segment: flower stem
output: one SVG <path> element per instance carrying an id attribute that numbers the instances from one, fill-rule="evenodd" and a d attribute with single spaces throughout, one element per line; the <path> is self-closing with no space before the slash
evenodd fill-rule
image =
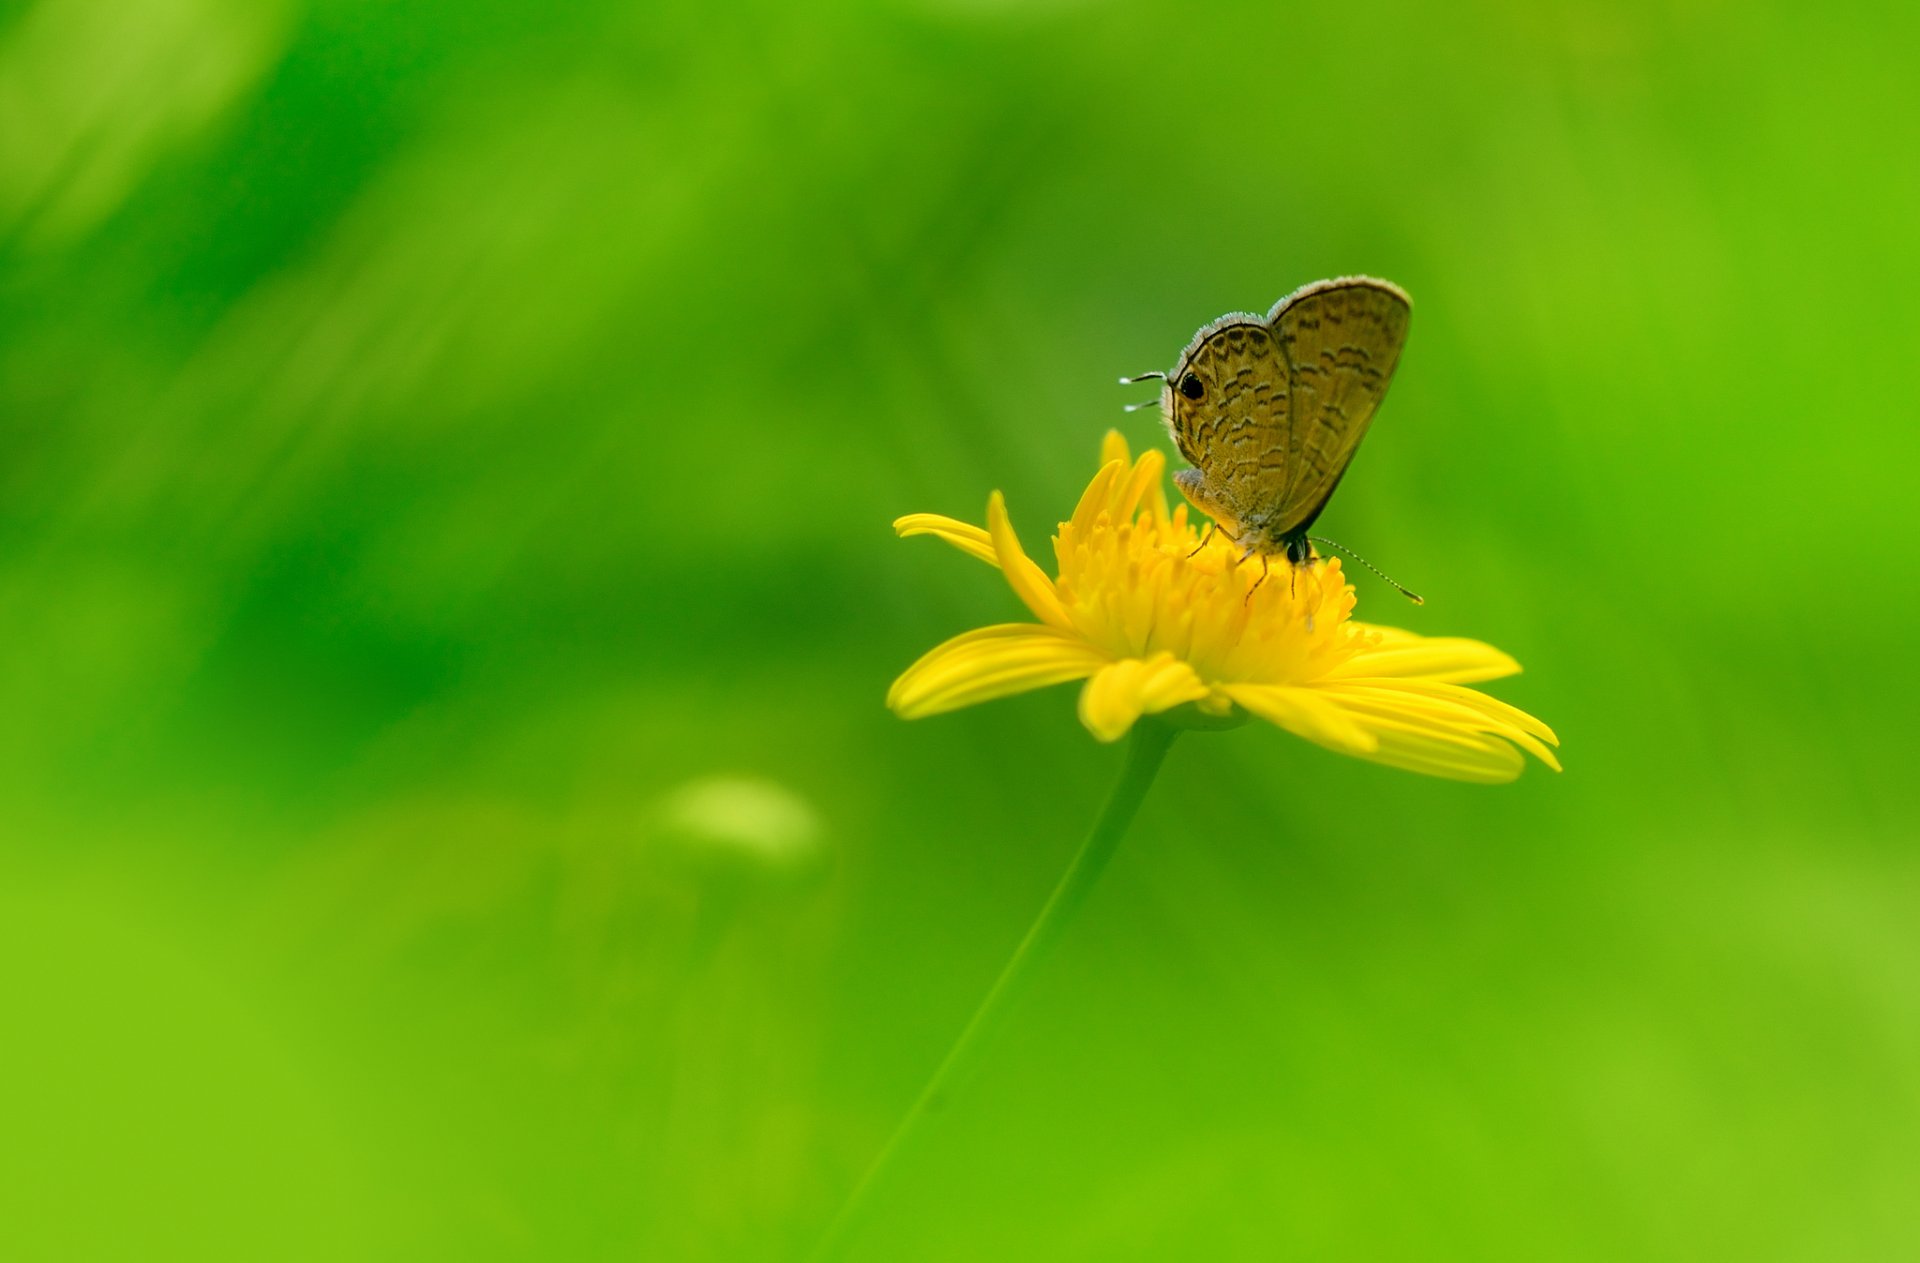
<path id="1" fill-rule="evenodd" d="M 1037 963 L 1043 960 L 1084 902 L 1129 827 L 1178 730 L 1149 717 L 1135 723 L 1128 741 L 1122 773 L 1093 827 L 1038 916 L 993 985 L 809 1257 L 816 1263 L 839 1257 L 872 1198 L 924 1116 L 940 1110 L 974 1064 L 1030 982 Z"/>

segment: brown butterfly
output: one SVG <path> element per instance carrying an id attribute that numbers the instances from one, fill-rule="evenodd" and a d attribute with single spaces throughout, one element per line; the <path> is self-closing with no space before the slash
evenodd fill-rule
<path id="1" fill-rule="evenodd" d="M 1184 496 L 1250 553 L 1283 554 L 1296 566 L 1312 560 L 1308 530 L 1330 500 L 1380 405 L 1400 356 L 1410 319 L 1411 299 L 1393 283 L 1364 276 L 1315 281 L 1282 299 L 1264 319 L 1248 313 L 1230 313 L 1200 328 L 1169 374 L 1150 373 L 1122 381 L 1162 380 L 1162 416 L 1181 455 L 1194 467 L 1173 475 Z"/>

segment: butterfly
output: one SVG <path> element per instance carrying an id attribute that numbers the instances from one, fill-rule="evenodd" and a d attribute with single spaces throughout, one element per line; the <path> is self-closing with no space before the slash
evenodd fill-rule
<path id="1" fill-rule="evenodd" d="M 1280 300 L 1266 317 L 1232 312 L 1201 327 L 1169 373 L 1145 374 L 1122 381 L 1162 380 L 1161 413 L 1179 453 L 1193 466 L 1173 475 L 1183 495 L 1249 553 L 1282 554 L 1296 566 L 1312 560 L 1308 531 L 1332 497 L 1385 395 L 1406 338 L 1411 308 L 1410 298 L 1395 284 L 1366 276 L 1314 281 Z"/>

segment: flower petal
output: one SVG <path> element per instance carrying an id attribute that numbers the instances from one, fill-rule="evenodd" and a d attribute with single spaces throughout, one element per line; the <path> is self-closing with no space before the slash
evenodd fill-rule
<path id="1" fill-rule="evenodd" d="M 1001 697 L 1090 676 L 1111 660 L 1071 632 L 1032 624 L 1001 624 L 978 629 L 950 639 L 922 656 L 895 681 L 888 694 L 887 705 L 904 718 L 920 718 Z"/>
<path id="2" fill-rule="evenodd" d="M 1515 659 L 1488 644 L 1467 638 L 1429 638 L 1387 627 L 1372 627 L 1357 623 L 1352 626 L 1381 633 L 1381 641 L 1376 647 L 1357 654 L 1331 673 L 1332 679 L 1420 679 L 1458 684 L 1475 683 L 1518 674 L 1522 669 Z"/>
<path id="3" fill-rule="evenodd" d="M 1109 461 L 1098 471 L 1085 490 L 1067 524 L 1077 537 L 1083 538 L 1095 530 L 1101 513 L 1108 509 L 1114 482 L 1126 474 L 1127 465 L 1120 461 Z"/>
<path id="4" fill-rule="evenodd" d="M 1162 502 L 1156 512 L 1157 520 L 1164 520 L 1164 472 L 1166 459 L 1163 453 L 1149 448 L 1117 486 L 1113 510 L 1115 522 L 1131 522 L 1143 498 L 1148 498 L 1151 509 L 1151 493 L 1158 491 Z"/>
<path id="5" fill-rule="evenodd" d="M 1384 687 L 1403 694 L 1410 694 L 1450 703 L 1475 712 L 1506 727 L 1516 729 L 1551 745 L 1558 746 L 1559 740 L 1553 729 L 1529 713 L 1480 691 L 1455 684 L 1422 679 L 1378 683 L 1351 681 L 1345 683 L 1365 687 Z"/>
<path id="6" fill-rule="evenodd" d="M 1148 659 L 1125 659 L 1104 665 L 1084 686 L 1079 700 L 1079 715 L 1083 724 L 1102 742 L 1112 742 L 1124 736 L 1141 714 L 1155 714 L 1187 702 L 1204 699 L 1210 691 L 1189 665 L 1166 651 Z"/>
<path id="7" fill-rule="evenodd" d="M 1525 713 L 1476 692 L 1455 686 L 1383 681 L 1358 684 L 1346 682 L 1323 685 L 1319 691 L 1380 739 L 1380 749 L 1370 758 L 1429 774 L 1490 783 L 1514 779 L 1525 763 L 1517 745 L 1557 771 L 1560 763 L 1535 733 L 1552 740 L 1551 730 Z"/>
<path id="8" fill-rule="evenodd" d="M 980 527 L 937 514 L 921 513 L 903 516 L 894 521 L 893 527 L 899 537 L 904 538 L 918 535 L 934 535 L 964 552 L 996 566 L 999 564 L 989 532 Z"/>
<path id="9" fill-rule="evenodd" d="M 1116 522 L 1123 511 L 1128 515 L 1143 496 L 1156 521 L 1164 523 L 1170 519 L 1164 483 L 1165 454 L 1156 449 L 1148 449 L 1135 464 L 1126 440 L 1118 430 L 1110 429 L 1102 440 L 1100 459 L 1103 466 L 1118 461 L 1124 466 L 1120 477 L 1125 484 L 1139 483 L 1138 489 L 1130 489 L 1125 501 L 1128 508 L 1116 511 Z M 1110 487 L 1102 487 L 1102 496 L 1097 503 L 1091 486 L 1081 502 L 1083 509 L 1092 503 L 1106 504 L 1105 496 Z M 1081 514 L 1076 510 L 1075 521 L 1079 525 Z M 1097 513 L 1097 509 L 1088 515 L 1090 521 Z"/>
<path id="10" fill-rule="evenodd" d="M 1360 755 L 1372 753 L 1378 740 L 1337 705 L 1320 696 L 1318 690 L 1285 685 L 1229 684 L 1219 690 L 1250 712 L 1295 734 L 1341 753 Z"/>
<path id="11" fill-rule="evenodd" d="M 1060 602 L 1052 581 L 1024 552 L 1010 522 L 1002 494 L 996 490 L 990 497 L 988 509 L 988 527 L 999 564 L 1013 590 L 1037 617 L 1056 628 L 1067 629 L 1072 625 Z"/>
<path id="12" fill-rule="evenodd" d="M 1358 756 L 1388 766 L 1440 778 L 1482 784 L 1499 784 L 1514 781 L 1523 769 L 1525 760 L 1519 750 L 1503 741 L 1487 736 L 1461 741 L 1444 739 L 1431 733 L 1404 730 L 1392 725 L 1376 729 L 1378 743 L 1374 751 Z"/>
<path id="13" fill-rule="evenodd" d="M 1155 521 L 1164 525 L 1171 520 L 1163 475 L 1165 462 L 1164 456 L 1158 471 L 1147 491 L 1147 505 Z"/>
<path id="14" fill-rule="evenodd" d="M 1417 680 L 1409 681 L 1365 680 L 1330 683 L 1323 690 L 1335 698 L 1411 713 L 1418 713 L 1478 732 L 1487 732 L 1511 740 L 1559 771 L 1559 764 L 1545 744 L 1558 745 L 1558 738 L 1551 728 L 1530 714 L 1479 691 L 1455 685 Z"/>

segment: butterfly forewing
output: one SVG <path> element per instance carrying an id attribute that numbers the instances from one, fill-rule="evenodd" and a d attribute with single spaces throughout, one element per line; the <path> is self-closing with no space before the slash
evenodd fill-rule
<path id="1" fill-rule="evenodd" d="M 1330 497 L 1376 413 L 1390 381 L 1407 334 L 1411 305 L 1403 292 L 1388 282 L 1354 277 L 1309 285 L 1278 304 L 1268 320 L 1287 366 L 1291 412 L 1286 445 L 1286 482 L 1270 505 L 1269 532 L 1274 539 L 1307 526 Z"/>
<path id="2" fill-rule="evenodd" d="M 1224 317 L 1203 329 L 1181 358 L 1165 389 L 1170 428 L 1179 452 L 1202 473 L 1239 519 L 1262 504 L 1273 503 L 1288 487 L 1287 438 L 1290 414 L 1288 368 L 1272 331 L 1264 320 L 1248 314 Z"/>

